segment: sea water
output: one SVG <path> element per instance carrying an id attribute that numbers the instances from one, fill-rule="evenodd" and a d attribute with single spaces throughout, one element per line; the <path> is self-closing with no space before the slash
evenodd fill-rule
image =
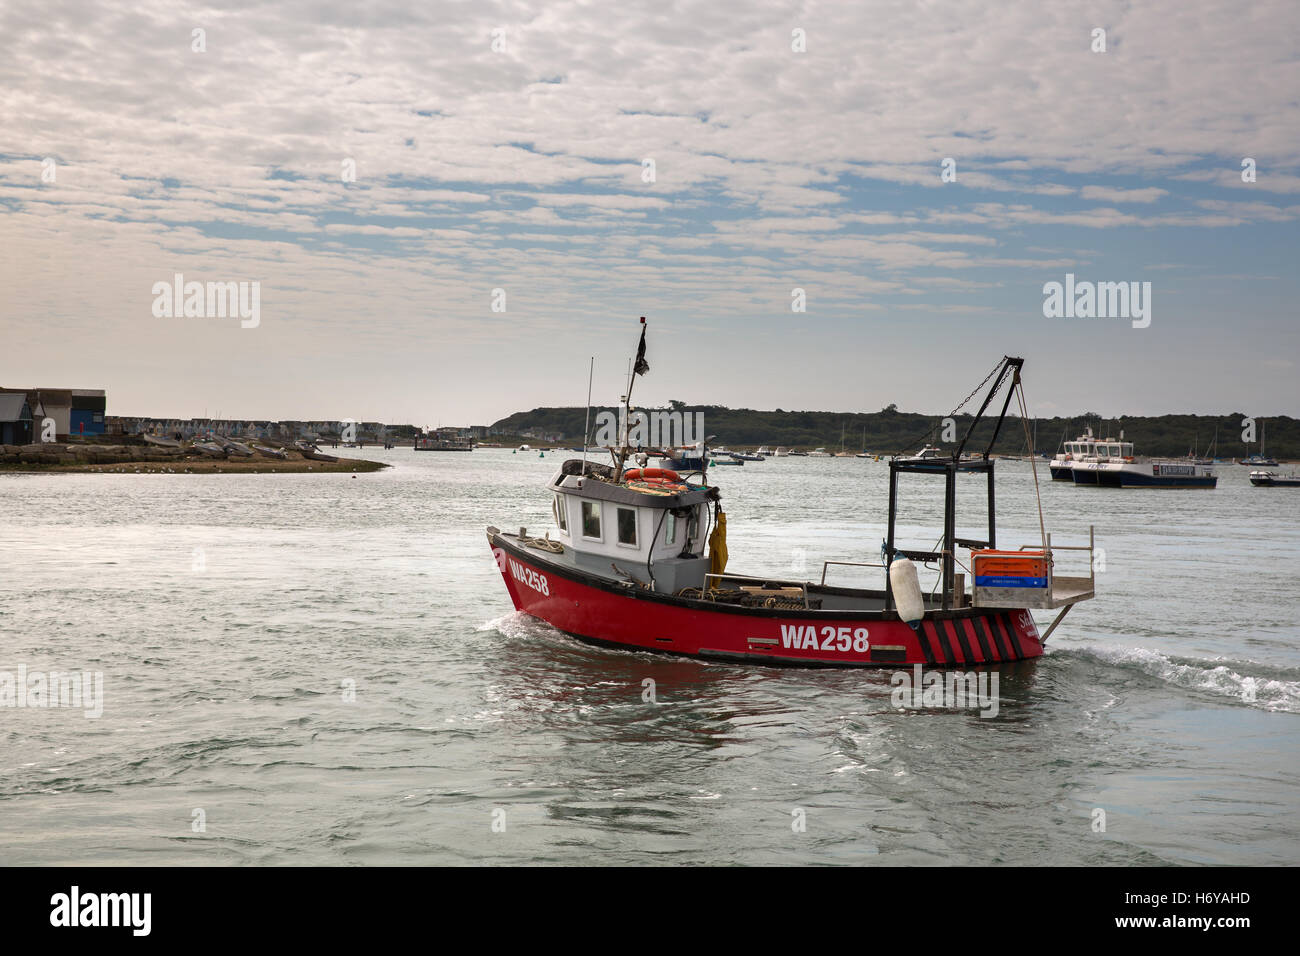
<path id="1" fill-rule="evenodd" d="M 1300 493 L 1250 487 L 1246 468 L 1222 467 L 1217 490 L 1097 489 L 1055 482 L 1038 466 L 1045 521 L 1056 545 L 1084 544 L 1095 526 L 1097 598 L 1071 610 L 1038 660 L 1000 666 L 996 718 L 972 709 L 899 709 L 891 704 L 891 671 L 781 669 L 709 662 L 587 647 L 514 612 L 483 533 L 487 524 L 539 533 L 550 527 L 550 499 L 542 486 L 566 453 L 440 453 L 372 449 L 339 451 L 396 465 L 368 475 L 0 474 L 0 673 L 101 675 L 101 714 L 73 699 L 47 706 L 0 705 L 0 862 L 11 864 L 1297 864 L 1300 856 Z M 719 471 L 732 571 L 821 580 L 824 561 L 879 562 L 887 499 L 887 465 L 864 459 L 778 458 Z M 1030 462 L 998 466 L 998 546 L 1041 543 Z M 937 478 L 904 483 L 899 543 L 929 549 L 942 527 Z M 983 479 L 963 475 L 958 486 L 959 535 L 984 536 Z M 879 586 L 880 569 L 831 565 L 827 581 Z M 1057 573 L 1088 573 L 1087 553 L 1060 551 Z M 1035 612 L 1042 631 L 1054 615 Z"/>

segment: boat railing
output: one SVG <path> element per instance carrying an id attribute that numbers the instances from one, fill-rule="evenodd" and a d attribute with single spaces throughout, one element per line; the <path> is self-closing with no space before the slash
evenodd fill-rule
<path id="1" fill-rule="evenodd" d="M 784 581 L 763 577 L 710 572 L 705 574 L 702 598 L 712 601 L 711 592 L 724 581 L 742 581 L 763 586 L 774 585 L 784 588 L 796 588 L 800 590 L 804 607 L 809 608 L 807 582 Z"/>
<path id="2" fill-rule="evenodd" d="M 832 565 L 840 566 L 863 567 L 879 568 L 884 569 L 886 565 L 879 562 L 858 562 L 836 561 L 824 561 L 820 585 L 825 587 L 826 581 L 827 568 Z"/>

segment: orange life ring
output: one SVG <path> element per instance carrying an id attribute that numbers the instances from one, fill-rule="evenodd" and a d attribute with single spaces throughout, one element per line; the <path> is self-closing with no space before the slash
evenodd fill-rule
<path id="1" fill-rule="evenodd" d="M 677 472 L 670 469 L 654 468 L 647 468 L 643 469 L 631 469 L 625 473 L 625 480 L 630 482 L 640 480 L 652 483 L 679 483 L 681 479 Z"/>

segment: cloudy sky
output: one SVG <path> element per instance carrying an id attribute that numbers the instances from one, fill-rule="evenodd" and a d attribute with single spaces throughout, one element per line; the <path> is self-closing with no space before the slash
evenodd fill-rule
<path id="1" fill-rule="evenodd" d="M 1300 9 L 1293 0 L 1135 2 L 592 3 L 278 2 L 201 4 L 6 0 L 0 21 L 0 385 L 107 388 L 110 413 L 485 423 L 522 408 L 584 403 L 589 356 L 596 356 L 596 402 L 616 401 L 642 313 L 650 318 L 650 372 L 637 397 L 767 408 L 948 411 L 1006 353 L 1023 355 L 1032 413 L 1299 412 Z M 1121 318 L 1045 318 L 1043 286 L 1070 273 L 1080 281 L 1152 283 L 1149 327 Z M 188 281 L 260 282 L 260 323 L 253 329 L 229 317 L 156 317 L 154 285 L 179 273 Z M 806 312 L 792 312 L 793 289 L 806 296 Z"/>

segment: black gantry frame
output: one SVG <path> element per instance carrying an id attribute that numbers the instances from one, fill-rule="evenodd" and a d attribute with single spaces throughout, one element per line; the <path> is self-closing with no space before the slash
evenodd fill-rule
<path id="1" fill-rule="evenodd" d="M 955 547 L 960 546 L 975 549 L 996 547 L 994 460 L 989 457 L 1004 422 L 1014 389 L 1020 385 L 1020 371 L 1023 365 L 1023 358 L 1005 357 L 984 400 L 957 448 L 950 457 L 922 458 L 895 457 L 889 461 L 890 472 L 888 526 L 884 558 L 887 568 L 897 555 L 921 562 L 939 561 L 942 573 L 942 611 L 951 610 L 954 585 Z M 944 525 L 942 550 L 936 552 L 895 548 L 895 533 L 899 477 L 904 474 L 944 475 L 945 479 Z M 985 473 L 987 478 L 988 540 L 958 539 L 955 535 L 955 503 L 956 477 L 959 472 Z M 1012 380 L 991 437 L 981 455 L 962 458 L 963 453 L 975 429 L 1009 374 Z M 890 580 L 887 572 L 885 610 L 891 610 L 895 607 Z"/>

